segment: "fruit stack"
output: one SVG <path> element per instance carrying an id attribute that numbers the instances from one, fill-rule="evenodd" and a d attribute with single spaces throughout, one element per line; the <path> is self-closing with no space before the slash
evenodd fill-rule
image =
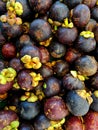
<path id="1" fill-rule="evenodd" d="M 0 130 L 98 130 L 98 44 L 98 0 L 0 0 Z"/>

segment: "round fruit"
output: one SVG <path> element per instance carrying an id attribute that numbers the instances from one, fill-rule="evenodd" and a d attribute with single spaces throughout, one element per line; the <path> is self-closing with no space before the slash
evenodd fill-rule
<path id="1" fill-rule="evenodd" d="M 27 45 L 23 46 L 22 50 L 21 48 L 19 55 L 20 53 L 20 57 L 22 57 L 26 55 L 30 55 L 32 57 L 39 57 L 40 59 L 40 52 L 38 47 L 34 45 Z"/>
<path id="2" fill-rule="evenodd" d="M 59 80 L 57 78 L 53 77 L 48 77 L 50 78 L 46 79 L 46 81 L 45 81 L 43 86 L 44 88 L 44 92 L 47 97 L 55 96 L 55 95 L 59 94 L 61 89 Z"/>
<path id="3" fill-rule="evenodd" d="M 45 41 L 45 40 L 49 39 L 52 33 L 51 26 L 50 27 L 49 23 L 42 19 L 36 19 L 32 21 L 30 25 L 30 28 L 29 33 L 32 38 L 39 42 Z"/>
<path id="4" fill-rule="evenodd" d="M 63 85 L 65 89 L 71 90 L 84 89 L 85 87 L 85 86 L 84 82 L 75 77 L 74 77 L 70 74 L 66 74 L 63 78 Z"/>
<path id="5" fill-rule="evenodd" d="M 86 114 L 89 110 L 90 105 L 89 104 L 85 97 L 86 95 L 85 93 L 83 98 L 80 94 L 84 91 L 80 90 L 79 91 L 77 90 L 72 90 L 68 92 L 66 96 L 66 97 L 65 101 L 66 99 L 66 104 L 68 108 L 69 111 L 75 116 L 82 116 Z M 78 95 L 77 91 L 80 92 Z"/>
<path id="6" fill-rule="evenodd" d="M 54 3 L 51 7 L 49 12 L 49 16 L 53 21 L 57 21 L 62 22 L 65 18 L 69 17 L 69 10 L 67 6 L 67 5 L 64 4 L 58 1 Z"/>
<path id="7" fill-rule="evenodd" d="M 93 51 L 96 47 L 96 42 L 94 38 L 86 38 L 82 36 L 79 36 L 77 40 L 76 46 L 78 50 L 80 50 L 82 52 L 89 52 Z"/>
<path id="8" fill-rule="evenodd" d="M 34 130 L 33 126 L 30 124 L 26 123 L 22 123 L 19 128 L 19 130 Z"/>
<path id="9" fill-rule="evenodd" d="M 57 31 L 57 37 L 60 43 L 70 45 L 72 45 L 75 40 L 76 40 L 78 33 L 77 28 L 76 27 L 70 28 L 60 27 Z"/>
<path id="10" fill-rule="evenodd" d="M 40 110 L 40 102 L 39 101 L 33 102 L 21 101 L 19 105 L 20 110 L 19 111 L 20 115 L 23 119 L 30 120 L 37 116 L 39 114 Z"/>
<path id="11" fill-rule="evenodd" d="M 52 4 L 52 0 L 46 0 L 48 1 L 44 0 L 37 1 L 33 0 L 29 0 L 30 7 L 37 13 L 39 14 L 43 14 L 47 13 L 47 12 L 51 6 Z"/>
<path id="12" fill-rule="evenodd" d="M 86 76 L 90 76 L 94 75 L 97 71 L 97 67 L 98 69 L 97 64 L 97 63 L 94 57 L 93 56 L 85 55 L 83 56 L 82 56 L 75 61 L 75 67 L 78 72 L 82 75 Z"/>
<path id="13" fill-rule="evenodd" d="M 3 130 L 3 128 L 8 126 L 8 124 L 9 126 L 11 122 L 18 120 L 18 116 L 17 115 L 14 111 L 8 110 L 1 110 L 0 113 L 0 129 Z"/>
<path id="14" fill-rule="evenodd" d="M 43 114 L 41 114 L 37 116 L 34 122 L 34 129 L 36 130 L 40 130 L 43 129 L 41 130 L 47 129 L 50 125 L 50 120 Z"/>
<path id="15" fill-rule="evenodd" d="M 81 4 L 83 0 L 65 0 L 65 2 L 68 6 L 69 8 L 73 8 L 79 4 Z"/>
<path id="16" fill-rule="evenodd" d="M 92 111 L 90 111 L 85 115 L 84 120 L 85 130 L 97 130 L 98 128 L 98 124 L 97 126 L 98 122 L 98 112 Z"/>
<path id="17" fill-rule="evenodd" d="M 62 44 L 58 42 L 51 42 L 51 44 L 49 46 L 50 53 L 53 58 L 60 58 L 64 56 L 66 52 L 66 48 L 65 45 Z"/>
<path id="18" fill-rule="evenodd" d="M 12 58 L 9 62 L 9 66 L 13 68 L 18 72 L 24 68 L 22 63 L 20 59 L 18 58 Z"/>
<path id="19" fill-rule="evenodd" d="M 39 71 L 43 78 L 47 78 L 53 75 L 53 71 L 51 67 L 50 69 L 50 67 L 46 65 L 42 65 L 42 66 L 39 70 Z"/>
<path id="20" fill-rule="evenodd" d="M 33 89 L 32 82 L 32 78 L 28 71 L 22 70 L 24 71 L 21 71 L 19 72 L 17 77 L 17 81 L 21 89 L 28 91 L 32 90 Z"/>
<path id="21" fill-rule="evenodd" d="M 69 65 L 66 61 L 62 60 L 58 60 L 60 61 L 57 61 L 53 67 L 53 69 L 57 76 L 60 77 L 64 76 L 65 74 L 69 72 Z"/>
<path id="22" fill-rule="evenodd" d="M 70 116 L 64 126 L 66 130 L 83 130 L 83 126 L 81 118 L 76 116 L 71 116 L 71 118 Z"/>
<path id="23" fill-rule="evenodd" d="M 76 6 L 73 10 L 73 17 L 72 15 L 73 21 L 75 25 L 76 26 L 82 28 L 80 27 L 85 27 L 88 22 L 89 22 L 90 18 L 90 10 L 87 5 L 83 4 L 80 4 Z M 84 16 L 85 13 L 85 18 Z"/>
<path id="24" fill-rule="evenodd" d="M 64 102 L 61 97 L 57 96 L 54 96 L 46 100 L 45 104 L 44 105 L 44 110 L 46 117 L 47 117 L 51 120 L 60 120 L 68 115 L 68 113 L 69 113 L 65 103 Z"/>
<path id="25" fill-rule="evenodd" d="M 16 49 L 15 45 L 14 45 L 11 43 L 7 43 L 3 45 L 2 48 L 2 54 L 5 58 L 10 59 L 15 57 L 16 55 Z"/>
<path id="26" fill-rule="evenodd" d="M 87 5 L 89 8 L 93 8 L 95 5 L 97 0 L 92 0 L 94 1 L 90 0 L 89 1 L 87 0 L 83 0 L 83 4 Z"/>

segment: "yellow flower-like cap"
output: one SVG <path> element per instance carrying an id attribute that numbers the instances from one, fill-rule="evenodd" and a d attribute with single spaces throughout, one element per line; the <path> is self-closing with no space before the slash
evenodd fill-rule
<path id="1" fill-rule="evenodd" d="M 62 126 L 65 122 L 65 118 L 61 119 L 63 120 L 57 121 L 50 121 L 51 125 L 48 129 L 49 130 L 54 130 L 54 128 L 58 128 Z"/>
<path id="2" fill-rule="evenodd" d="M 73 77 L 77 78 L 82 81 L 86 81 L 84 80 L 88 79 L 88 77 L 83 75 L 78 74 L 78 72 L 74 70 L 71 70 L 70 72 Z"/>
<path id="3" fill-rule="evenodd" d="M 80 36 L 83 36 L 85 38 L 94 38 L 94 33 L 90 31 L 82 31 L 80 34 Z"/>
<path id="4" fill-rule="evenodd" d="M 25 68 L 31 69 L 31 68 L 35 69 L 39 69 L 41 66 L 42 65 L 39 58 L 37 57 L 30 58 L 32 57 L 28 55 L 26 55 L 22 57 L 21 60 L 24 64 Z"/>
<path id="5" fill-rule="evenodd" d="M 16 76 L 17 73 L 16 72 L 13 68 L 9 67 L 10 68 L 6 68 L 1 71 L 1 74 L 6 78 L 6 82 L 7 80 L 8 82 L 13 80 Z"/>
<path id="6" fill-rule="evenodd" d="M 16 14 L 20 16 L 21 15 L 23 14 L 23 7 L 21 3 L 19 2 L 15 2 L 15 7 L 14 7 Z"/>
<path id="7" fill-rule="evenodd" d="M 39 43 L 39 44 L 44 46 L 47 47 L 49 46 L 52 40 L 52 37 L 51 37 L 47 40 Z"/>
<path id="8" fill-rule="evenodd" d="M 64 18 L 64 23 L 62 25 L 63 27 L 72 28 L 74 27 L 73 23 L 71 21 L 69 24 L 68 19 L 67 17 L 65 20 Z"/>
<path id="9" fill-rule="evenodd" d="M 22 101 L 26 101 L 27 100 L 29 102 L 36 102 L 38 99 L 38 97 L 33 93 L 28 92 L 28 94 L 26 91 L 25 95 L 21 96 L 20 100 Z M 29 95 L 26 95 L 27 94 Z"/>
<path id="10" fill-rule="evenodd" d="M 42 65 L 39 58 L 38 57 L 34 57 L 33 59 L 32 57 L 33 69 L 39 69 L 41 66 Z"/>
<path id="11" fill-rule="evenodd" d="M 36 74 L 35 72 L 31 72 L 30 74 L 32 77 L 32 86 L 35 87 L 38 85 L 39 81 L 43 80 L 43 77 L 39 74 L 41 73 Z"/>
<path id="12" fill-rule="evenodd" d="M 31 62 L 31 56 L 30 55 L 26 55 L 22 57 L 21 60 L 24 64 L 25 63 Z"/>
<path id="13" fill-rule="evenodd" d="M 0 84 L 6 84 L 6 82 L 7 82 L 5 77 L 1 74 L 0 75 Z"/>
<path id="14" fill-rule="evenodd" d="M 95 98 L 96 96 L 98 99 L 98 90 L 94 91 Z"/>
<path id="15" fill-rule="evenodd" d="M 91 93 L 87 92 L 85 91 L 87 90 L 76 90 L 76 93 L 81 97 L 84 99 L 86 99 L 90 105 L 92 103 L 93 101 L 93 100 L 91 96 Z"/>

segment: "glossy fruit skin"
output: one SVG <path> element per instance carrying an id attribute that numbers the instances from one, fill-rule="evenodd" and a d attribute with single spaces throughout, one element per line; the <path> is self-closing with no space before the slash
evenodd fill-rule
<path id="1" fill-rule="evenodd" d="M 47 97 L 51 97 L 56 95 L 60 93 L 61 88 L 60 83 L 58 79 L 54 77 L 48 77 L 50 78 L 46 79 L 45 84 L 46 84 L 46 88 L 44 88 L 44 92 Z"/>
<path id="2" fill-rule="evenodd" d="M 33 89 L 32 82 L 32 78 L 28 71 L 24 70 L 23 70 L 19 72 L 17 77 L 17 81 L 21 89 L 28 91 L 32 90 Z"/>
<path id="3" fill-rule="evenodd" d="M 65 74 L 69 72 L 69 65 L 66 61 L 62 60 L 58 61 L 57 61 L 55 65 L 53 67 L 54 72 L 56 73 L 57 77 L 61 77 L 65 75 Z"/>
<path id="4" fill-rule="evenodd" d="M 85 130 L 97 130 L 98 128 L 98 112 L 92 111 L 90 111 L 85 115 L 84 120 Z"/>
<path id="5" fill-rule="evenodd" d="M 22 33 L 22 29 L 21 25 L 15 25 L 17 24 L 12 25 L 12 26 L 7 23 L 2 23 L 1 29 L 3 36 L 7 39 L 13 39 L 21 35 Z"/>
<path id="6" fill-rule="evenodd" d="M 66 52 L 66 48 L 65 45 L 62 44 L 58 42 L 53 42 L 49 45 L 50 55 L 54 58 L 60 58 L 64 56 Z"/>
<path id="7" fill-rule="evenodd" d="M 30 28 L 29 33 L 32 38 L 38 42 L 41 42 L 46 40 L 49 39 L 52 33 L 51 26 L 50 27 L 49 23 L 42 19 L 36 19 L 32 21 L 30 25 Z"/>
<path id="8" fill-rule="evenodd" d="M 57 96 L 53 96 L 53 97 L 47 99 L 44 105 L 44 112 L 46 116 L 47 117 L 51 120 L 60 120 L 65 117 L 69 114 L 69 112 L 64 101 L 63 101 L 61 97 Z"/>
<path id="9" fill-rule="evenodd" d="M 49 16 L 53 21 L 57 21 L 62 22 L 65 18 L 69 17 L 69 10 L 67 6 L 67 5 L 64 4 L 58 1 L 54 3 L 51 7 L 49 12 Z"/>
<path id="10" fill-rule="evenodd" d="M 73 10 L 73 14 L 72 18 L 75 25 L 76 26 L 80 28 L 83 27 L 85 27 L 88 22 L 89 22 L 90 18 L 90 10 L 87 5 L 81 4 L 77 5 Z M 85 13 L 85 18 L 84 16 Z"/>
<path id="11" fill-rule="evenodd" d="M 34 130 L 33 126 L 30 124 L 26 123 L 22 123 L 19 128 L 19 130 Z"/>
<path id="12" fill-rule="evenodd" d="M 18 50 L 20 50 L 23 46 L 28 45 L 34 45 L 35 44 L 34 41 L 33 42 L 28 34 L 24 34 L 22 35 L 18 38 L 17 39 L 15 44 Z"/>
<path id="13" fill-rule="evenodd" d="M 83 4 L 87 5 L 89 8 L 93 8 L 95 5 L 97 0 L 92 0 L 94 1 L 90 0 L 89 1 L 87 0 L 83 0 Z"/>
<path id="14" fill-rule="evenodd" d="M 9 81 L 11 82 L 7 82 L 6 84 L 0 84 L 0 94 L 3 94 L 10 90 L 13 86 L 13 81 Z"/>
<path id="15" fill-rule="evenodd" d="M 77 50 L 73 48 L 69 48 L 68 50 L 67 48 L 67 51 L 65 55 L 65 59 L 67 62 L 72 64 L 73 62 L 81 56 L 81 53 Z"/>
<path id="16" fill-rule="evenodd" d="M 97 43 L 98 41 L 98 25 L 97 23 L 93 30 L 94 34 L 94 36 Z"/>
<path id="17" fill-rule="evenodd" d="M 82 52 L 88 52 L 86 53 L 93 51 L 96 47 L 96 42 L 94 38 L 86 38 L 82 36 L 79 36 L 77 40 L 76 47 L 76 48 Z"/>
<path id="18" fill-rule="evenodd" d="M 50 60 L 50 56 L 49 51 L 46 47 L 42 46 L 40 46 L 39 49 L 41 57 L 41 63 L 46 63 Z"/>
<path id="19" fill-rule="evenodd" d="M 90 107 L 91 107 L 92 110 L 98 112 L 98 97 L 96 97 L 93 93 L 92 95 L 93 101 Z"/>
<path id="20" fill-rule="evenodd" d="M 64 128 L 67 130 L 83 130 L 83 126 L 82 121 L 80 118 L 80 117 L 75 116 L 71 116 L 71 118 L 70 116 L 66 122 L 65 121 Z"/>
<path id="21" fill-rule="evenodd" d="M 64 0 L 65 4 L 67 4 L 69 8 L 73 8 L 79 4 L 81 4 L 83 0 Z"/>
<path id="22" fill-rule="evenodd" d="M 18 120 L 18 116 L 17 115 L 14 111 L 8 110 L 1 110 L 0 113 L 0 128 L 1 130 L 8 125 L 13 121 Z M 5 120 L 6 120 L 6 121 L 5 122 Z"/>
<path id="23" fill-rule="evenodd" d="M 40 110 L 40 102 L 39 101 L 33 102 L 21 101 L 19 105 L 19 109 L 21 109 L 19 111 L 20 115 L 23 119 L 30 120 L 34 118 L 39 114 Z"/>
<path id="24" fill-rule="evenodd" d="M 2 48 L 2 54 L 5 58 L 10 59 L 16 57 L 16 49 L 15 45 L 14 45 L 11 43 L 7 43 L 3 45 Z"/>
<path id="25" fill-rule="evenodd" d="M 48 1 L 44 0 L 37 1 L 33 0 L 29 0 L 30 7 L 34 10 L 33 11 L 37 12 L 35 13 L 43 14 L 47 13 L 47 12 L 51 6 L 52 4 L 52 0 L 46 0 Z"/>
<path id="26" fill-rule="evenodd" d="M 41 114 L 37 116 L 34 122 L 34 130 L 43 130 L 49 127 L 50 125 L 50 120 L 43 114 Z"/>
<path id="27" fill-rule="evenodd" d="M 89 110 L 90 105 L 89 104 L 86 99 L 84 99 L 77 94 L 76 91 L 72 90 L 68 92 L 66 96 L 66 100 L 65 98 L 66 102 L 66 104 L 68 108 L 69 111 L 75 116 L 82 116 L 86 114 Z"/>
<path id="28" fill-rule="evenodd" d="M 91 13 L 93 20 L 94 18 L 97 22 L 98 20 L 98 7 L 96 6 L 93 8 L 92 9 Z"/>
<path id="29" fill-rule="evenodd" d="M 70 74 L 66 74 L 63 78 L 63 87 L 68 90 L 72 90 L 83 89 L 85 88 L 85 85 L 83 81 L 79 80 L 79 79 L 74 77 Z"/>
<path id="30" fill-rule="evenodd" d="M 98 88 L 98 72 L 92 76 L 90 80 L 91 87 L 95 89 L 96 91 Z"/>
<path id="31" fill-rule="evenodd" d="M 42 76 L 43 78 L 47 78 L 52 76 L 53 75 L 53 71 L 52 68 L 51 68 L 48 66 L 43 64 L 39 70 L 39 72 Z"/>
<path id="32" fill-rule="evenodd" d="M 93 56 L 85 55 L 83 56 L 82 56 L 75 61 L 75 67 L 78 72 L 82 75 L 86 76 L 90 76 L 94 75 L 97 71 L 97 63 L 94 57 Z"/>
<path id="33" fill-rule="evenodd" d="M 57 38 L 60 43 L 69 45 L 69 46 L 73 44 L 73 43 L 76 39 L 78 34 L 77 28 L 76 27 L 70 28 L 60 27 L 58 30 L 56 36 L 57 34 Z M 71 37 L 70 38 L 70 36 L 71 36 Z"/>
<path id="34" fill-rule="evenodd" d="M 21 48 L 19 55 L 20 53 L 20 57 L 22 57 L 26 55 L 30 55 L 32 57 L 39 57 L 40 59 L 40 52 L 38 47 L 34 45 L 27 45 L 23 46 L 22 50 Z"/>
<path id="35" fill-rule="evenodd" d="M 90 19 L 88 23 L 85 27 L 86 32 L 87 31 L 91 31 L 92 32 L 94 28 L 95 27 L 97 22 L 95 21 L 97 20 L 91 19 Z"/>
<path id="36" fill-rule="evenodd" d="M 18 72 L 24 68 L 22 63 L 20 59 L 18 58 L 12 58 L 9 62 L 9 66 L 16 70 Z"/>

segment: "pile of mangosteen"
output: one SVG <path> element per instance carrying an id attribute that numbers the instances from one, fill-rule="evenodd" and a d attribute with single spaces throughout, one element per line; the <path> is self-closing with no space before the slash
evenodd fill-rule
<path id="1" fill-rule="evenodd" d="M 0 0 L 0 130 L 98 130 L 98 44 L 98 0 Z"/>

